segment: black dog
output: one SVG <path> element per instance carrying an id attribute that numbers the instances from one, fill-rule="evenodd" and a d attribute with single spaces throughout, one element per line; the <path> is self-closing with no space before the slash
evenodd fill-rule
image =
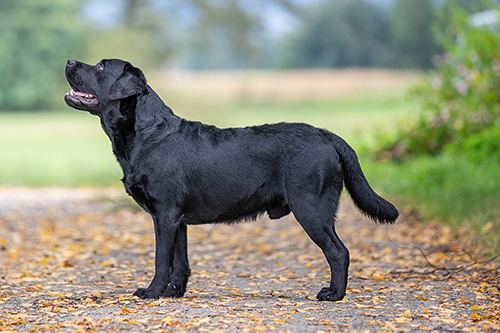
<path id="1" fill-rule="evenodd" d="M 344 183 L 358 208 L 369 217 L 381 223 L 392 223 L 399 217 L 396 208 L 373 191 L 364 176 L 355 153 L 345 141 L 331 132 L 300 123 L 282 123 L 250 127 L 221 129 L 198 122 L 189 121 L 176 116 L 147 83 L 141 70 L 122 60 L 104 60 L 93 66 L 70 59 L 67 63 L 65 73 L 72 90 L 66 94 L 65 101 L 71 107 L 100 116 L 102 126 L 112 143 L 113 151 L 123 171 L 123 182 L 126 190 L 142 208 L 153 216 L 156 242 L 155 275 L 149 287 L 139 289 L 133 294 L 143 298 L 180 297 L 184 295 L 190 271 L 187 252 L 187 224 L 228 223 L 255 218 L 266 211 L 270 219 L 278 219 L 292 212 L 297 220 L 310 237 L 322 250 L 330 266 L 331 274 L 331 285 L 322 289 L 317 296 L 318 300 L 338 301 L 345 296 L 350 254 L 335 232 L 334 224 L 339 199 Z"/>

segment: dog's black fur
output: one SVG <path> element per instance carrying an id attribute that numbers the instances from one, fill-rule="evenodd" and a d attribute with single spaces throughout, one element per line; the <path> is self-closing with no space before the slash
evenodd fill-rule
<path id="1" fill-rule="evenodd" d="M 339 198 L 344 184 L 358 208 L 372 219 L 381 223 L 392 223 L 399 217 L 396 208 L 373 191 L 364 176 L 355 153 L 345 141 L 331 132 L 300 123 L 282 123 L 241 128 L 220 129 L 216 127 L 186 120 L 176 116 L 147 83 L 142 71 L 121 59 L 103 60 L 94 67 L 71 59 L 67 63 L 65 73 L 72 90 L 64 97 L 70 107 L 89 112 L 100 117 L 102 126 L 112 143 L 113 151 L 123 171 L 123 182 L 126 190 L 142 208 L 153 216 L 156 244 L 154 277 L 148 288 L 140 288 L 133 294 L 142 298 L 179 297 L 184 295 L 190 271 L 187 252 L 187 225 L 224 222 L 229 223 L 246 219 L 253 219 L 266 212 L 270 219 L 279 219 L 291 212 L 310 237 L 322 250 L 330 266 L 331 274 L 331 285 L 322 289 L 316 297 L 320 300 L 337 301 L 345 297 L 350 253 L 336 234 L 334 226 Z"/>

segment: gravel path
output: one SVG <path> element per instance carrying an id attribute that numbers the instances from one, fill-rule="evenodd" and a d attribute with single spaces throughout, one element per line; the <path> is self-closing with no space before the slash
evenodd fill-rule
<path id="1" fill-rule="evenodd" d="M 329 280 L 328 266 L 321 252 L 308 238 L 291 215 L 275 222 L 264 217 L 253 223 L 195 226 L 188 229 L 192 275 L 185 298 L 178 299 L 141 300 L 131 295 L 136 288 L 146 286 L 153 275 L 154 243 L 152 223 L 148 215 L 134 208 L 121 189 L 0 188 L 0 331 L 27 331 L 35 329 L 42 331 L 130 331 L 285 332 L 468 332 L 500 331 L 498 262 L 482 262 L 479 254 L 466 247 L 466 242 L 447 227 L 432 223 L 421 224 L 406 212 L 393 227 L 376 225 L 357 212 L 348 198 L 343 198 L 337 224 L 338 233 L 350 250 L 351 262 L 347 297 L 339 303 L 316 302 L 315 295 Z"/>

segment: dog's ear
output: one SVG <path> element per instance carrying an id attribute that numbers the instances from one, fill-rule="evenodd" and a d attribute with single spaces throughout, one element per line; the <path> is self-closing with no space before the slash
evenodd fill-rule
<path id="1" fill-rule="evenodd" d="M 123 72 L 119 78 L 113 83 L 109 91 L 108 96 L 110 100 L 114 100 L 123 99 L 134 95 L 141 94 L 146 88 L 146 80 L 144 75 L 140 69 L 133 66 L 129 63 L 126 63 Z"/>

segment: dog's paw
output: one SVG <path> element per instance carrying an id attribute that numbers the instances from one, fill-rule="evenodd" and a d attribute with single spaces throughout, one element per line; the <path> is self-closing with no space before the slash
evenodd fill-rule
<path id="1" fill-rule="evenodd" d="M 320 301 L 339 301 L 343 299 L 346 293 L 342 293 L 335 290 L 333 290 L 327 287 L 324 287 L 317 295 L 317 299 Z"/>
<path id="2" fill-rule="evenodd" d="M 148 288 L 140 288 L 136 290 L 133 295 L 139 297 L 143 299 L 150 298 L 158 298 L 160 297 L 160 293 Z"/>
<path id="3" fill-rule="evenodd" d="M 184 287 L 186 286 L 180 286 L 175 284 L 171 284 L 162 292 L 161 296 L 166 297 L 168 297 L 179 298 L 184 296 L 186 288 Z"/>

